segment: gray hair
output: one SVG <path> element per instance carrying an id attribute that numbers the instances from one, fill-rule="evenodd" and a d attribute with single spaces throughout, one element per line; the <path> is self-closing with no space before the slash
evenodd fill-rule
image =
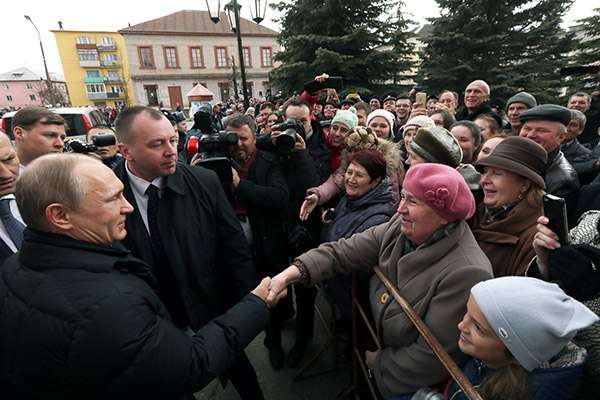
<path id="1" fill-rule="evenodd" d="M 83 203 L 87 190 L 87 182 L 77 172 L 77 167 L 84 162 L 100 162 L 90 157 L 79 154 L 48 154 L 36 159 L 21 172 L 16 184 L 15 197 L 21 215 L 27 226 L 38 230 L 47 231 L 48 227 L 45 211 L 49 204 L 59 203 L 71 209 L 78 209 Z"/>
<path id="2" fill-rule="evenodd" d="M 587 119 L 584 113 L 578 110 L 570 109 L 572 110 L 568 110 L 571 112 L 571 119 L 578 119 L 580 124 L 580 128 L 582 129 L 585 127 Z"/>

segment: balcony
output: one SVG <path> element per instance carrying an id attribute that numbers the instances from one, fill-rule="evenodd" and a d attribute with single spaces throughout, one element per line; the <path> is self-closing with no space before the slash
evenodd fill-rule
<path id="1" fill-rule="evenodd" d="M 107 98 L 112 99 L 124 98 L 125 97 L 124 93 L 114 92 L 108 92 L 107 94 Z"/>
<path id="2" fill-rule="evenodd" d="M 121 64 L 120 61 L 108 61 L 105 60 L 101 61 L 101 66 L 107 68 L 120 68 Z"/>
<path id="3" fill-rule="evenodd" d="M 96 47 L 98 51 L 115 51 L 117 50 L 117 46 L 116 43 L 112 43 L 114 44 L 97 44 Z"/>
<path id="4" fill-rule="evenodd" d="M 104 78 L 100 77 L 88 77 L 84 78 L 84 83 L 87 84 L 103 84 L 104 82 Z"/>
<path id="5" fill-rule="evenodd" d="M 97 45 L 93 43 L 87 44 L 76 43 L 76 49 L 89 50 L 95 50 L 97 49 Z"/>
<path id="6" fill-rule="evenodd" d="M 86 68 L 91 68 L 89 67 L 96 68 L 101 66 L 101 65 L 99 60 L 80 60 L 79 63 L 81 67 Z"/>
<path id="7" fill-rule="evenodd" d="M 102 79 L 106 83 L 122 83 L 123 81 L 123 79 L 119 76 L 106 76 Z"/>
<path id="8" fill-rule="evenodd" d="M 106 92 L 98 92 L 94 93 L 87 93 L 88 98 L 91 100 L 104 100 L 108 98 L 108 97 Z"/>

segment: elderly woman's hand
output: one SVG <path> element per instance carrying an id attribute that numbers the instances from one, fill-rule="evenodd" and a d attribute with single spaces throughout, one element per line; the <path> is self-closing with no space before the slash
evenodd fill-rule
<path id="1" fill-rule="evenodd" d="M 366 351 L 365 354 L 365 364 L 366 364 L 368 368 L 373 369 L 375 364 L 375 361 L 378 355 L 379 351 L 380 350 L 378 350 L 373 352 L 369 351 Z"/>
<path id="2" fill-rule="evenodd" d="M 534 250 L 537 256 L 537 263 L 540 273 L 546 278 L 548 278 L 548 251 L 557 249 L 561 247 L 558 236 L 550 229 L 546 226 L 549 222 L 548 218 L 542 216 L 537 219 L 537 232 L 534 237 L 533 244 Z"/>
<path id="3" fill-rule="evenodd" d="M 318 203 L 319 198 L 317 194 L 311 193 L 305 197 L 304 201 L 302 204 L 300 211 L 299 217 L 301 221 L 305 221 L 316 207 Z"/>

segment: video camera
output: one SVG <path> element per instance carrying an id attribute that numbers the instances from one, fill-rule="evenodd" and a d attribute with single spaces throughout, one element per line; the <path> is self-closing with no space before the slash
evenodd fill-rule
<path id="1" fill-rule="evenodd" d="M 102 134 L 94 135 L 92 139 L 92 143 L 86 143 L 78 139 L 72 139 L 65 143 L 64 150 L 66 152 L 80 153 L 85 154 L 98 151 L 98 147 L 103 147 L 116 145 L 116 139 L 115 135 L 108 133 L 110 134 Z"/>
<path id="2" fill-rule="evenodd" d="M 279 152 L 284 154 L 289 153 L 294 149 L 296 141 L 296 136 L 299 135 L 304 139 L 306 134 L 304 127 L 302 123 L 294 119 L 288 119 L 282 123 L 273 126 L 271 131 L 279 131 L 282 133 L 275 138 L 275 146 Z"/>
<path id="3" fill-rule="evenodd" d="M 238 136 L 236 132 L 218 131 L 206 134 L 206 132 L 200 136 L 193 136 L 189 138 L 187 145 L 187 152 L 189 156 L 200 154 L 201 159 L 197 165 L 210 169 L 216 172 L 222 184 L 226 185 L 231 184 L 233 179 L 231 171 L 230 151 L 230 147 L 237 144 L 238 140 Z"/>

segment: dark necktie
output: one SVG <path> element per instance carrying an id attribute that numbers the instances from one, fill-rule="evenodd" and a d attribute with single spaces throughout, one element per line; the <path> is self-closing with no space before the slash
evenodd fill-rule
<path id="1" fill-rule="evenodd" d="M 10 199 L 4 199 L 0 201 L 0 218 L 8 234 L 12 241 L 19 250 L 23 240 L 23 231 L 25 227 L 22 223 L 17 220 L 12 214 L 10 208 Z"/>
<path id="2" fill-rule="evenodd" d="M 180 327 L 185 327 L 190 325 L 175 277 L 160 234 L 158 219 L 160 201 L 159 190 L 155 185 L 150 184 L 145 192 L 149 199 L 147 208 L 148 226 L 152 247 L 154 263 L 154 270 L 156 275 L 159 292 L 159 296 L 165 304 L 170 313 L 174 323 Z"/>
<path id="3" fill-rule="evenodd" d="M 153 245 L 153 251 L 160 251 L 164 254 L 164 250 L 160 236 L 158 221 L 158 216 L 160 200 L 159 195 L 159 190 L 154 184 L 150 184 L 145 192 L 149 199 L 147 209 L 148 227 L 150 235 L 151 240 Z"/>

